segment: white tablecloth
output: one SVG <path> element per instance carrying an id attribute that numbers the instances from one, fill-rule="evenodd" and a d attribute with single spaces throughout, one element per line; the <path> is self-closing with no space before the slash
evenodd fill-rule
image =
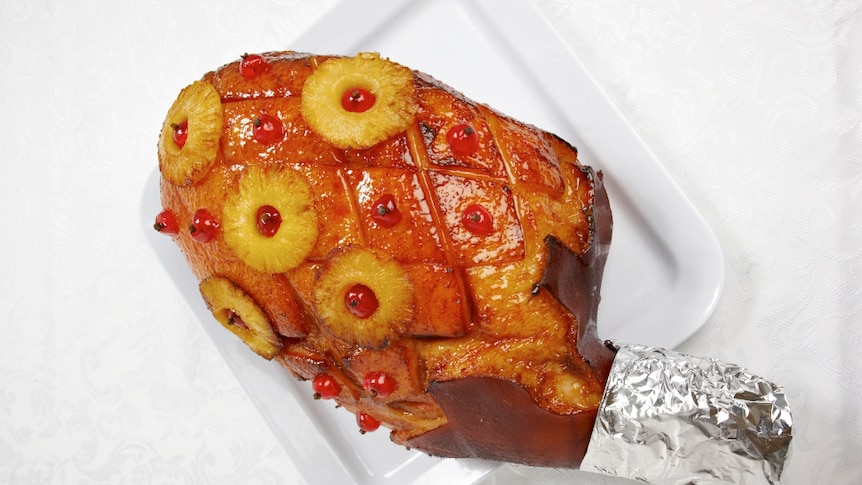
<path id="1" fill-rule="evenodd" d="M 229 7 L 208 2 L 62 2 L 54 0 L 8 0 L 0 3 L 0 170 L 6 188 L 0 192 L 2 329 L 0 336 L 0 483 L 290 483 L 296 480 L 296 465 L 280 446 L 180 298 L 144 240 L 140 213 L 142 188 L 156 165 L 155 138 L 167 107 L 185 84 L 244 52 L 283 49 L 335 5 L 334 1 L 270 0 Z M 774 1 L 578 0 L 534 0 L 537 5 L 714 230 L 723 248 L 726 270 L 723 295 L 712 318 L 679 349 L 738 363 L 785 386 L 794 414 L 793 454 L 782 484 L 862 484 L 862 174 L 862 4 L 853 0 Z M 507 466 L 487 480 L 490 484 L 571 483 L 584 478 L 572 472 Z"/>

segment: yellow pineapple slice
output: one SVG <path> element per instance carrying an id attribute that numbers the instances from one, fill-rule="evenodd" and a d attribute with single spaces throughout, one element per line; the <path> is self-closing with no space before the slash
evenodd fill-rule
<path id="1" fill-rule="evenodd" d="M 256 353 L 267 359 L 271 359 L 280 351 L 282 344 L 271 327 L 268 317 L 256 302 L 247 294 L 228 279 L 221 277 L 211 277 L 200 282 L 199 289 L 207 306 L 215 317 L 222 325 L 241 339 Z"/>
<path id="2" fill-rule="evenodd" d="M 404 131 L 413 119 L 417 108 L 412 72 L 408 68 L 382 58 L 376 53 L 360 53 L 351 58 L 333 58 L 322 63 L 307 79 L 302 92 L 301 114 L 313 130 L 337 148 L 367 148 Z"/>
<path id="3" fill-rule="evenodd" d="M 292 269 L 304 261 L 313 248 L 318 236 L 318 216 L 313 204 L 311 189 L 304 176 L 293 169 L 283 165 L 248 166 L 240 180 L 238 190 L 229 195 L 223 210 L 223 227 L 225 240 L 238 257 L 252 268 L 267 273 L 281 273 Z"/>
<path id="4" fill-rule="evenodd" d="M 182 90 L 168 111 L 162 127 L 158 144 L 158 153 L 161 172 L 165 179 L 177 185 L 188 186 L 203 178 L 215 161 L 223 125 L 222 107 L 219 94 L 210 83 L 203 81 L 196 81 Z"/>
<path id="5" fill-rule="evenodd" d="M 411 280 L 400 264 L 383 253 L 363 248 L 353 248 L 339 251 L 330 256 L 317 279 L 313 296 L 314 304 L 321 321 L 336 338 L 362 346 L 378 348 L 404 333 L 413 315 L 413 289 Z"/>

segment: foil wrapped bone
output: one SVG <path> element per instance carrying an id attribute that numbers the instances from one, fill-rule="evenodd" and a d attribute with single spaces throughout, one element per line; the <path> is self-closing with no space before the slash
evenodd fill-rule
<path id="1" fill-rule="evenodd" d="M 716 484 L 720 483 L 777 484 L 790 450 L 792 419 L 783 389 L 739 367 L 710 358 L 699 358 L 678 352 L 641 346 L 625 346 L 620 348 L 614 360 L 586 455 L 580 469 L 659 484 Z"/>

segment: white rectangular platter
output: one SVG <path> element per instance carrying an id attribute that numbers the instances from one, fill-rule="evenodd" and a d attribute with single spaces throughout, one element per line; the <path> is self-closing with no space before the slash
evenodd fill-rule
<path id="1" fill-rule="evenodd" d="M 723 258 L 715 236 L 646 147 L 579 62 L 530 3 L 516 0 L 438 0 L 434 1 L 380 0 L 373 2 L 342 2 L 293 45 L 272 46 L 272 50 L 287 49 L 323 54 L 353 54 L 359 51 L 378 51 L 385 57 L 430 74 L 473 99 L 558 135 L 578 147 L 581 161 L 604 172 L 614 216 L 614 239 L 605 275 L 598 327 L 603 339 L 673 348 L 706 323 L 718 300 L 724 277 Z M 359 435 L 353 416 L 327 402 L 313 401 L 309 383 L 299 382 L 274 363 L 259 358 L 213 320 L 201 301 L 194 279 L 177 247 L 149 230 L 148 240 L 190 307 L 308 483 L 406 484 L 441 483 L 456 485 L 476 483 L 501 465 L 494 462 L 432 458 L 391 444 L 385 431 Z M 159 210 L 158 173 L 154 172 L 143 194 L 142 217 L 147 228 Z"/>

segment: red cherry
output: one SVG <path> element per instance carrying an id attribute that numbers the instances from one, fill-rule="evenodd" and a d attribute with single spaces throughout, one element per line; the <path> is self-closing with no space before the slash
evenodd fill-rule
<path id="1" fill-rule="evenodd" d="M 329 374 L 318 374 L 312 381 L 312 388 L 314 392 L 314 399 L 330 399 L 338 396 L 341 390 L 340 384 Z"/>
<path id="2" fill-rule="evenodd" d="M 366 111 L 372 107 L 376 101 L 376 96 L 365 88 L 355 87 L 345 91 L 341 99 L 342 107 L 349 112 L 361 113 Z"/>
<path id="3" fill-rule="evenodd" d="M 367 318 L 374 314 L 379 306 L 379 302 L 376 296 L 372 290 L 366 286 L 361 284 L 355 284 L 349 289 L 345 295 L 345 303 L 351 314 L 358 318 L 363 319 Z"/>
<path id="4" fill-rule="evenodd" d="M 183 148 L 187 140 L 188 132 L 188 121 L 186 120 L 178 124 L 172 122 L 171 127 L 173 130 L 172 138 L 175 143 L 179 148 Z"/>
<path id="5" fill-rule="evenodd" d="M 469 124 L 465 123 L 461 123 L 452 127 L 447 133 L 446 137 L 452 151 L 455 155 L 464 156 L 470 155 L 476 152 L 478 148 L 478 135 L 474 128 Z"/>
<path id="6" fill-rule="evenodd" d="M 228 310 L 227 315 L 227 323 L 230 325 L 234 325 L 243 328 L 249 328 L 246 324 L 239 314 L 238 314 L 233 310 Z"/>
<path id="7" fill-rule="evenodd" d="M 161 233 L 169 235 L 176 235 L 179 231 L 179 225 L 173 213 L 168 210 L 164 210 L 156 216 L 154 227 L 155 230 Z"/>
<path id="8" fill-rule="evenodd" d="M 244 54 L 239 65 L 239 71 L 242 76 L 246 78 L 251 78 L 269 71 L 271 66 L 265 58 L 258 54 Z"/>
<path id="9" fill-rule="evenodd" d="M 364 412 L 360 412 L 357 415 L 357 423 L 360 429 L 360 433 L 372 432 L 376 430 L 380 427 L 381 423 L 379 420 L 368 414 Z"/>
<path id="10" fill-rule="evenodd" d="M 273 237 L 277 232 L 282 222 L 281 215 L 277 209 L 270 205 L 264 205 L 259 208 L 256 215 L 257 219 L 256 222 L 258 231 L 265 237 Z"/>
<path id="11" fill-rule="evenodd" d="M 489 211 L 481 205 L 477 204 L 474 204 L 467 207 L 462 216 L 462 223 L 469 231 L 477 235 L 487 235 L 493 232 L 493 220 Z"/>
<path id="12" fill-rule="evenodd" d="M 371 211 L 371 217 L 380 226 L 387 228 L 393 227 L 400 222 L 402 218 L 402 214 L 397 207 L 394 196 L 390 194 L 384 194 L 373 203 Z"/>
<path id="13" fill-rule="evenodd" d="M 191 225 L 189 227 L 189 231 L 192 238 L 197 241 L 203 243 L 207 242 L 213 239 L 218 235 L 220 228 L 220 224 L 207 209 L 198 209 L 194 214 Z"/>
<path id="14" fill-rule="evenodd" d="M 378 397 L 386 397 L 393 393 L 396 390 L 397 386 L 395 379 L 384 373 L 379 371 L 374 371 L 365 375 L 363 379 L 363 386 L 366 390 L 370 390 Z"/>
<path id="15" fill-rule="evenodd" d="M 278 118 L 264 113 L 253 120 L 253 133 L 254 137 L 259 143 L 266 144 L 271 144 L 281 140 L 284 135 L 282 121 Z"/>

